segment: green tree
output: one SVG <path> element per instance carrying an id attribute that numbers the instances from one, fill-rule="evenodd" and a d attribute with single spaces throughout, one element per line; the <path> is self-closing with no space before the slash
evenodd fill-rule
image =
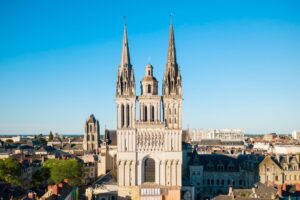
<path id="1" fill-rule="evenodd" d="M 10 158 L 5 158 L 7 159 L 0 159 L 0 180 L 2 180 L 7 183 L 13 185 L 20 185 L 21 183 L 20 179 L 21 171 L 21 164 L 18 162 Z"/>
<path id="2" fill-rule="evenodd" d="M 43 164 L 43 168 L 45 168 L 49 169 L 50 175 L 49 181 L 56 184 L 64 180 L 64 179 L 68 179 L 69 184 L 73 186 L 78 186 L 82 184 L 83 183 L 84 173 L 84 168 L 83 163 L 82 163 L 75 159 L 60 160 L 54 159 L 49 159 Z"/>
<path id="3" fill-rule="evenodd" d="M 50 172 L 48 168 L 43 167 L 42 166 L 39 170 L 34 173 L 32 178 L 32 182 L 35 187 L 43 187 L 47 185 L 47 181 L 50 177 Z"/>
<path id="4" fill-rule="evenodd" d="M 53 141 L 54 136 L 53 135 L 52 131 L 50 131 L 49 136 L 48 142 L 49 141 Z"/>

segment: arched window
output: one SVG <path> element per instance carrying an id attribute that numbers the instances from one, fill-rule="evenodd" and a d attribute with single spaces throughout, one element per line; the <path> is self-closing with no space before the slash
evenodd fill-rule
<path id="1" fill-rule="evenodd" d="M 151 85 L 149 83 L 148 88 L 148 92 L 150 95 L 151 91 Z"/>
<path id="2" fill-rule="evenodd" d="M 154 121 L 154 106 L 151 106 L 151 121 Z"/>
<path id="3" fill-rule="evenodd" d="M 94 141 L 94 135 L 92 135 L 92 141 Z"/>
<path id="4" fill-rule="evenodd" d="M 148 158 L 145 160 L 144 167 L 144 182 L 155 182 L 155 162 L 152 158 Z"/>
<path id="5" fill-rule="evenodd" d="M 121 127 L 125 126 L 124 125 L 124 105 L 121 105 Z"/>
<path id="6" fill-rule="evenodd" d="M 147 110 L 147 106 L 145 106 L 144 109 L 144 121 L 145 121 L 149 120 L 147 118 L 148 115 Z"/>
<path id="7" fill-rule="evenodd" d="M 90 124 L 89 128 L 90 126 L 90 132 L 94 131 L 93 130 L 92 124 Z"/>
<path id="8" fill-rule="evenodd" d="M 127 122 L 127 127 L 129 127 L 130 123 L 130 112 L 129 105 L 127 105 L 126 108 L 126 121 L 127 119 L 126 124 Z"/>

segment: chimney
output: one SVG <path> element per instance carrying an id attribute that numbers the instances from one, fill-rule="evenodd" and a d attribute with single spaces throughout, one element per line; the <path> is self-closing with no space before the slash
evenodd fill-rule
<path id="1" fill-rule="evenodd" d="M 63 187 L 63 183 L 61 181 L 59 184 L 58 182 L 58 187 L 61 188 Z"/>
<path id="2" fill-rule="evenodd" d="M 58 195 L 58 190 L 57 185 L 49 185 L 48 188 L 48 192 L 49 190 L 52 191 L 52 194 L 57 195 Z"/>
<path id="3" fill-rule="evenodd" d="M 282 197 L 282 186 L 280 183 L 277 187 L 277 193 L 279 197 Z"/>
<path id="4" fill-rule="evenodd" d="M 233 196 L 233 188 L 231 187 L 229 187 L 229 191 L 228 196 Z"/>
<path id="5" fill-rule="evenodd" d="M 300 192 L 300 183 L 297 183 L 296 186 L 296 191 Z"/>
<path id="6" fill-rule="evenodd" d="M 287 190 L 287 186 L 285 182 L 282 187 L 282 190 L 285 191 Z"/>

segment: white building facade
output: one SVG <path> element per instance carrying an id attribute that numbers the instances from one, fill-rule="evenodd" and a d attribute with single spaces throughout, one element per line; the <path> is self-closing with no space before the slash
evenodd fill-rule
<path id="1" fill-rule="evenodd" d="M 141 95 L 137 96 L 135 93 L 135 82 L 134 71 L 130 59 L 126 27 L 124 27 L 124 33 L 121 63 L 118 70 L 116 94 L 117 114 L 117 154 L 118 194 L 119 198 L 144 199 L 180 199 L 182 160 L 182 91 L 180 70 L 176 60 L 176 54 L 173 27 L 171 23 L 170 28 L 168 54 L 163 83 L 163 88 L 162 97 L 158 93 L 158 82 L 153 74 L 153 66 L 149 64 L 146 66 L 145 75 L 141 82 Z M 135 115 L 138 108 L 138 116 Z"/>
<path id="2" fill-rule="evenodd" d="M 221 129 L 207 130 L 203 130 L 193 129 L 195 130 L 191 130 L 190 136 L 191 138 L 191 142 L 196 142 L 207 139 L 218 139 L 222 141 L 243 141 L 244 139 L 244 131 L 241 129 Z"/>

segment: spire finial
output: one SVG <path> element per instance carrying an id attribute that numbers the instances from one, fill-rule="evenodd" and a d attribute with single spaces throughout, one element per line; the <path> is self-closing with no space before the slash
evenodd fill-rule
<path id="1" fill-rule="evenodd" d="M 173 13 L 170 13 L 169 17 L 170 15 L 170 24 L 171 26 L 172 22 Z"/>
<path id="2" fill-rule="evenodd" d="M 124 27 L 125 25 L 126 27 L 126 16 L 123 16 Z"/>

